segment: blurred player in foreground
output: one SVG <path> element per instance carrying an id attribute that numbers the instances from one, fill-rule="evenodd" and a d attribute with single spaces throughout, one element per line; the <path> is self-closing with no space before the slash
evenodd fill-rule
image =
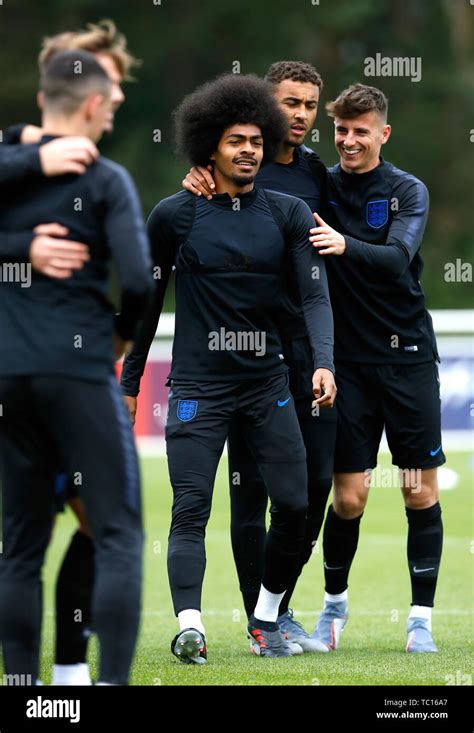
<path id="1" fill-rule="evenodd" d="M 71 540 L 58 575 L 56 591 L 56 629 L 55 662 L 53 669 L 53 684 L 66 685 L 86 685 L 91 683 L 86 657 L 88 639 L 91 632 L 91 602 L 94 577 L 94 549 L 83 505 L 73 480 L 62 472 L 55 481 L 58 509 L 62 511 L 66 502 L 78 518 L 79 526 Z M 57 137 L 41 146 L 28 144 L 39 142 L 43 134 L 43 128 L 27 124 L 16 124 L 7 129 L 5 137 L 6 145 L 0 146 L 0 184 L 10 185 L 21 180 L 30 181 L 39 175 L 50 177 L 69 173 L 82 175 L 99 155 L 96 145 L 88 137 L 72 136 Z M 113 132 L 115 113 L 126 99 L 121 84 L 130 78 L 131 69 L 139 63 L 128 51 L 125 37 L 119 33 L 111 20 L 103 20 L 82 30 L 61 33 L 44 40 L 38 61 L 40 70 L 60 51 L 79 49 L 91 52 L 107 74 L 111 82 L 111 106 L 104 120 L 104 133 Z M 64 239 L 69 235 L 68 229 L 56 223 L 42 223 L 37 226 L 33 237 L 16 232 L 4 232 L 0 240 L 0 256 L 6 259 L 20 258 L 24 261 L 30 261 L 36 270 L 51 277 L 64 278 L 82 268 L 88 256 L 88 245 Z"/>
<path id="2" fill-rule="evenodd" d="M 114 374 L 114 359 L 121 356 L 147 306 L 152 279 L 147 239 L 133 182 L 123 168 L 101 157 L 81 176 L 69 175 L 18 183 L 1 196 L 0 230 L 31 232 L 41 220 L 58 221 L 89 248 L 87 263 L 69 278 L 52 279 L 32 269 L 29 263 L 15 271 L 29 273 L 29 282 L 18 278 L 0 287 L 0 316 L 5 344 L 0 361 L 0 402 L 4 410 L 0 424 L 0 462 L 3 493 L 4 551 L 0 558 L 0 631 L 7 675 L 24 675 L 33 685 L 38 675 L 41 616 L 41 569 L 52 526 L 54 478 L 61 466 L 74 478 L 85 506 L 96 550 L 97 581 L 93 600 L 93 618 L 100 645 L 100 684 L 127 684 L 137 636 L 140 612 L 142 541 L 140 481 L 132 431 Z M 58 136 L 86 136 L 95 143 L 101 136 L 112 111 L 110 79 L 100 64 L 86 51 L 56 53 L 43 72 L 40 83 L 43 102 L 43 135 L 38 147 Z M 111 261 L 118 267 L 122 291 L 122 311 L 114 323 L 113 310 L 105 295 Z"/>

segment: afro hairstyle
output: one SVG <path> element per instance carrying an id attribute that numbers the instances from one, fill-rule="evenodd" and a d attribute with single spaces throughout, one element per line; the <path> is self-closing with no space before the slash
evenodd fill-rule
<path id="1" fill-rule="evenodd" d="M 219 142 L 225 130 L 236 124 L 253 124 L 259 127 L 262 133 L 264 154 L 262 164 L 273 161 L 281 148 L 288 131 L 288 123 L 273 96 L 271 85 L 254 75 L 226 74 L 197 88 L 194 92 L 186 96 L 174 113 L 176 132 L 177 152 L 191 160 L 193 165 L 205 166 L 209 164 L 211 155 L 217 150 Z"/>

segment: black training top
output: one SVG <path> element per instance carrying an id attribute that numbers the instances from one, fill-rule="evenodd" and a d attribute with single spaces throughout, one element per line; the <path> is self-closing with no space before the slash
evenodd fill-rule
<path id="1" fill-rule="evenodd" d="M 149 349 L 155 334 L 171 267 L 176 266 L 176 320 L 171 377 L 177 379 L 210 380 L 244 380 L 269 377 L 286 371 L 280 338 L 275 320 L 281 307 L 282 273 L 286 253 L 289 248 L 299 285 L 308 332 L 313 352 L 314 368 L 322 367 L 332 369 L 333 328 L 325 268 L 308 243 L 308 234 L 312 221 L 311 213 L 305 203 L 293 197 L 255 187 L 252 191 L 232 199 L 226 194 L 216 195 L 212 201 L 182 191 L 160 202 L 151 213 L 148 228 L 154 262 L 158 269 L 154 304 L 132 352 L 126 357 L 122 378 L 122 386 L 126 395 L 137 395 Z"/>
<path id="2" fill-rule="evenodd" d="M 40 160 L 38 145 L 24 145 L 20 144 L 21 133 L 25 125 L 21 124 L 10 126 L 5 132 L 3 144 L 0 144 L 0 186 L 15 184 L 31 179 L 39 179 L 43 177 Z M 0 260 L 27 262 L 32 238 L 32 232 L 16 232 L 2 231 L 0 235 Z"/>
<path id="3" fill-rule="evenodd" d="M 381 159 L 380 166 L 364 174 L 348 174 L 338 165 L 328 169 L 329 223 L 346 238 L 346 250 L 342 256 L 326 255 L 336 337 L 335 360 L 363 363 L 398 364 L 429 361 L 437 357 L 436 343 L 430 314 L 426 311 L 423 291 L 419 280 L 424 265 L 419 252 L 428 214 L 429 198 L 426 186 L 414 176 L 399 169 Z"/>
<path id="4" fill-rule="evenodd" d="M 318 155 L 314 151 L 302 145 L 295 148 L 292 162 L 287 164 L 275 162 L 266 165 L 260 169 L 256 179 L 259 186 L 297 197 L 303 200 L 308 205 L 312 212 L 318 212 L 324 216 L 325 209 L 326 169 Z M 279 326 L 284 342 L 306 335 L 306 330 L 298 287 L 291 262 L 287 261 L 285 268 L 285 285 L 281 311 L 278 318 Z M 312 225 L 316 225 L 313 220 Z"/>
<path id="5" fill-rule="evenodd" d="M 5 130 L 3 144 L 0 144 L 0 185 L 9 184 L 29 179 L 33 177 L 39 177 L 43 176 L 39 153 L 39 144 L 21 144 L 21 133 L 26 124 L 20 123 L 21 124 L 12 125 Z"/>
<path id="6" fill-rule="evenodd" d="M 312 212 L 320 210 L 326 178 L 326 168 L 317 154 L 308 147 L 301 145 L 294 149 L 292 162 L 285 164 L 276 162 L 270 163 L 260 168 L 256 179 L 259 186 L 266 189 L 275 190 L 285 194 L 295 196 L 306 202 Z"/>
<path id="7" fill-rule="evenodd" d="M 10 182 L 8 187 L 4 186 L 0 198 L 0 375 L 58 374 L 82 378 L 102 380 L 110 375 L 114 364 L 113 340 L 114 330 L 125 340 L 131 339 L 147 305 L 152 287 L 151 266 L 148 243 L 137 194 L 133 182 L 125 169 L 102 156 L 81 175 L 69 175 L 54 177 L 33 176 L 22 182 Z M 28 268 L 28 247 L 20 248 L 21 240 L 31 242 L 33 228 L 39 223 L 58 222 L 71 230 L 67 238 L 87 244 L 90 250 L 90 259 L 81 270 L 64 280 L 52 279 Z M 114 308 L 106 296 L 112 263 L 117 267 L 122 293 L 121 312 L 114 325 Z M 28 151 L 53 138 L 45 136 L 37 146 L 24 146 Z"/>

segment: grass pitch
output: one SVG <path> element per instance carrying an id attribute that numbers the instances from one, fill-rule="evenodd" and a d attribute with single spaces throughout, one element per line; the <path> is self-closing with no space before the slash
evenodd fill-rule
<path id="1" fill-rule="evenodd" d="M 196 667 L 181 664 L 170 654 L 170 642 L 178 627 L 173 614 L 166 572 L 166 554 L 171 502 L 171 492 L 164 458 L 143 459 L 144 503 L 146 528 L 144 613 L 132 680 L 133 685 L 423 685 L 468 684 L 472 673 L 470 651 L 472 627 L 472 464 L 467 453 L 452 453 L 447 464 L 461 475 L 457 489 L 440 492 L 446 538 L 433 620 L 434 637 L 440 651 L 434 655 L 408 655 L 404 652 L 410 597 L 410 584 L 406 561 L 406 519 L 400 492 L 397 488 L 373 488 L 362 523 L 359 546 L 350 577 L 350 617 L 337 653 L 311 654 L 280 660 L 265 660 L 251 656 L 246 635 L 246 622 L 231 553 L 229 534 L 229 507 L 225 459 L 221 463 L 217 477 L 212 514 L 207 533 L 207 567 L 203 595 L 203 615 L 208 645 L 208 665 Z M 69 513 L 59 518 L 45 568 L 45 612 L 43 635 L 41 678 L 46 683 L 50 682 L 53 657 L 53 614 L 54 580 L 63 554 L 75 525 Z M 311 632 L 321 609 L 323 595 L 322 551 L 319 547 L 304 570 L 292 601 L 296 617 Z M 97 643 L 92 640 L 89 659 L 94 678 L 97 670 Z M 388 457 L 382 456 L 381 468 L 389 470 Z"/>

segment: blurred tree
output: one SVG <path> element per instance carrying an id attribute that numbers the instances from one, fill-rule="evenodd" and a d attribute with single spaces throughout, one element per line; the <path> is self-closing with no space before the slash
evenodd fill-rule
<path id="1" fill-rule="evenodd" d="M 282 59 L 301 59 L 314 64 L 325 78 L 323 102 L 332 98 L 345 86 L 357 80 L 381 87 L 389 97 L 393 136 L 384 151 L 386 158 L 424 180 L 431 193 L 431 213 L 423 247 L 426 270 L 423 280 L 429 307 L 471 307 L 470 284 L 444 282 L 446 262 L 472 261 L 474 239 L 471 208 L 474 132 L 474 73 L 473 50 L 474 7 L 466 0 L 318 0 L 240 0 L 236 3 L 213 0 L 145 0 L 132 3 L 121 0 L 50 0 L 42 5 L 35 0 L 4 0 L 0 8 L 0 57 L 2 73 L 1 88 L 0 129 L 17 120 L 39 121 L 35 100 L 37 80 L 36 58 L 42 36 L 81 27 L 87 22 L 110 16 L 127 36 L 131 50 L 144 61 L 135 84 L 126 85 L 127 102 L 118 114 L 115 133 L 100 144 L 104 153 L 127 166 L 137 182 L 147 214 L 157 201 L 179 189 L 188 164 L 174 155 L 172 112 L 183 96 L 205 80 L 240 67 L 240 72 L 264 74 L 270 63 Z M 405 77 L 365 77 L 364 60 L 377 55 L 422 58 L 422 80 L 416 83 Z M 320 140 L 318 151 L 328 165 L 336 162 L 331 121 L 326 118 L 322 105 L 317 122 Z"/>

